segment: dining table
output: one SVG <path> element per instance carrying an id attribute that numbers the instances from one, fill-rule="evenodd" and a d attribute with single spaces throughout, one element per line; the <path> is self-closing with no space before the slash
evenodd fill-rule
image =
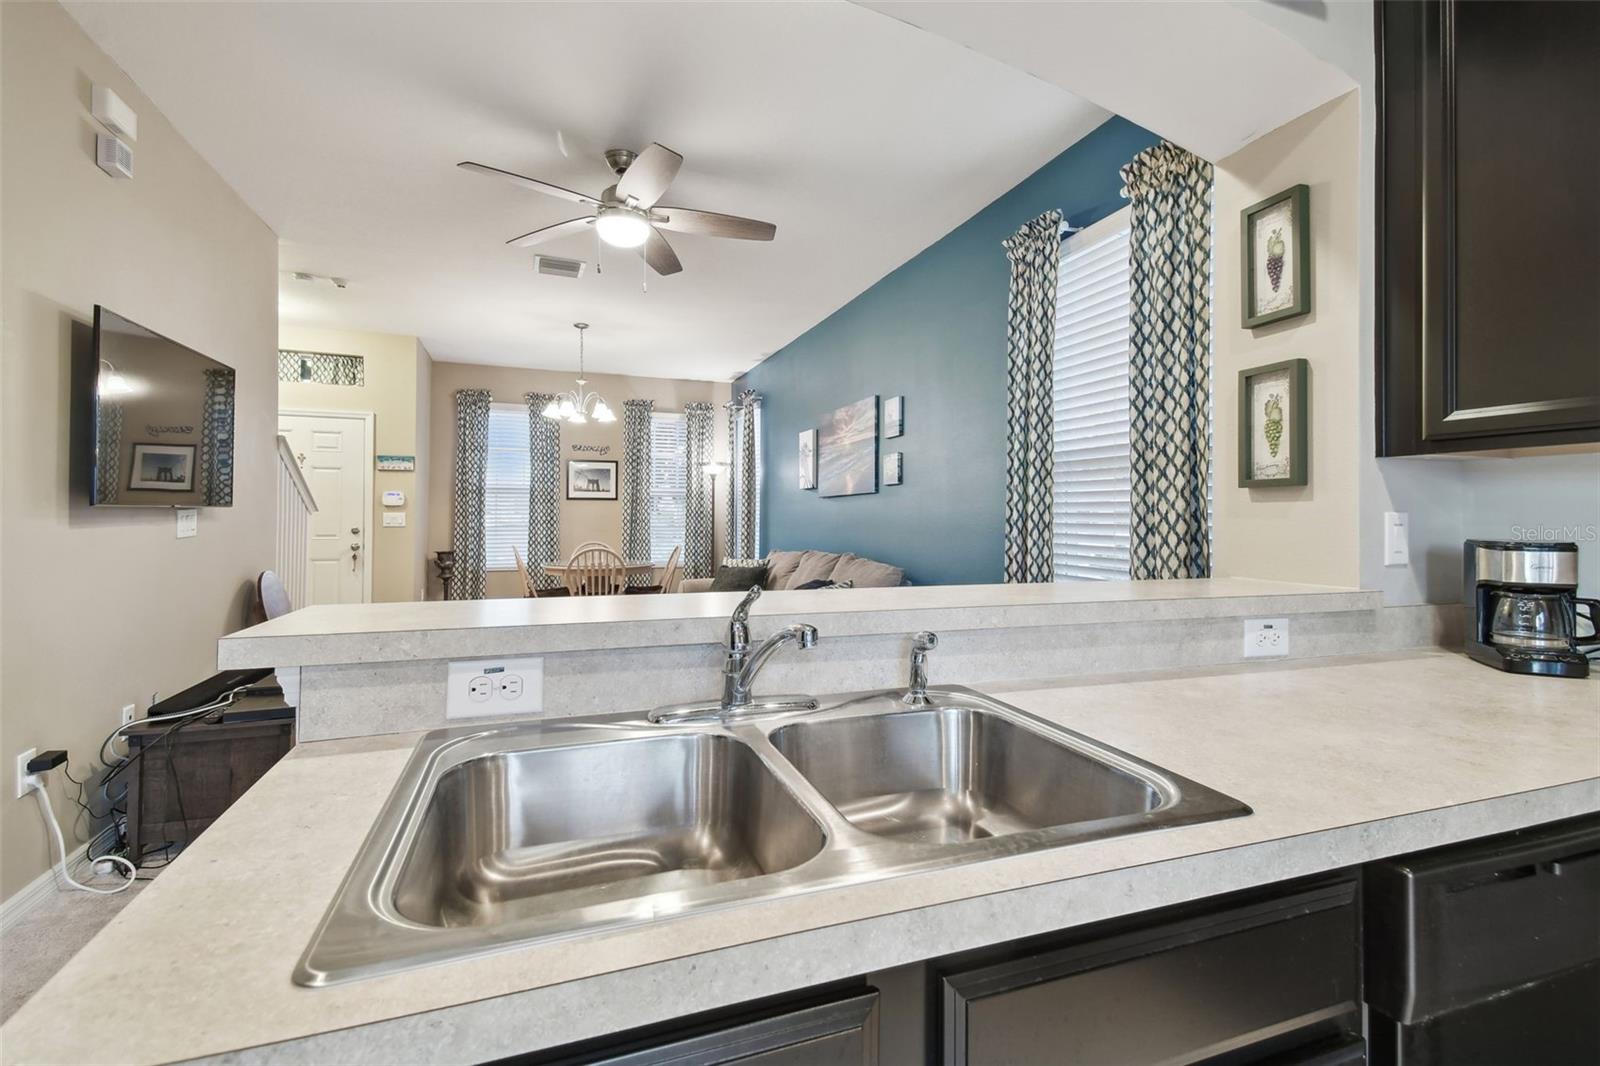
<path id="1" fill-rule="evenodd" d="M 644 574 L 653 574 L 658 565 L 649 561 L 625 561 L 623 565 L 629 579 Z M 566 562 L 542 564 L 541 568 L 544 573 L 560 581 L 565 588 L 566 582 L 566 576 L 569 566 Z"/>

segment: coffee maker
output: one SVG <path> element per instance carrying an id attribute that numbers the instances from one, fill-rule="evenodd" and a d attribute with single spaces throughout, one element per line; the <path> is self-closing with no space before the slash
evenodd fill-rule
<path id="1" fill-rule="evenodd" d="M 1569 542 L 1520 542 L 1467 540 L 1464 545 L 1464 592 L 1471 618 L 1465 651 L 1476 660 L 1509 672 L 1583 678 L 1589 674 L 1589 654 L 1600 647 L 1595 621 L 1600 615 L 1600 601 L 1577 596 L 1577 545 Z M 1586 625 L 1589 633 L 1579 634 L 1580 625 Z"/>

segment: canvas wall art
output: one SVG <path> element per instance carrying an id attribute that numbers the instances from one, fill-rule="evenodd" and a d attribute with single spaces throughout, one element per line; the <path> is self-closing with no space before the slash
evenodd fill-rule
<path id="1" fill-rule="evenodd" d="M 817 468 L 816 464 L 817 432 L 814 428 L 799 432 L 797 453 L 798 473 L 798 487 L 803 491 L 817 488 Z"/>
<path id="2" fill-rule="evenodd" d="M 902 396 L 895 396 L 884 399 L 883 422 L 883 438 L 890 439 L 900 437 L 904 431 L 903 415 L 904 401 Z"/>
<path id="3" fill-rule="evenodd" d="M 823 420 L 818 439 L 818 491 L 821 496 L 834 497 L 877 492 L 878 442 L 878 399 L 875 395 L 835 410 Z"/>

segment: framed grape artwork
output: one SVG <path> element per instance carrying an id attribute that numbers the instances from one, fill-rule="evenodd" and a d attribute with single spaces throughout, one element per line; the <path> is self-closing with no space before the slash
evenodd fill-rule
<path id="1" fill-rule="evenodd" d="M 1252 488 L 1307 485 L 1309 467 L 1308 400 L 1308 363 L 1303 357 L 1244 370 L 1239 373 L 1239 486 Z"/>
<path id="2" fill-rule="evenodd" d="M 1241 289 L 1243 300 L 1243 326 L 1252 328 L 1305 314 L 1311 310 L 1311 238 L 1309 218 L 1309 187 L 1300 183 L 1241 211 L 1243 270 Z"/>

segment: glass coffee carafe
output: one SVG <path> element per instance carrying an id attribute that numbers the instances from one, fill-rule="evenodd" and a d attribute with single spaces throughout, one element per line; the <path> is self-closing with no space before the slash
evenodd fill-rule
<path id="1" fill-rule="evenodd" d="M 1529 650 L 1560 651 L 1588 647 L 1600 647 L 1600 636 L 1596 636 L 1595 613 L 1600 601 L 1578 597 L 1565 590 L 1540 590 L 1507 588 L 1493 593 L 1494 603 L 1490 629 L 1490 642 L 1499 646 Z M 1580 625 L 1587 629 L 1587 633 L 1580 633 Z"/>

